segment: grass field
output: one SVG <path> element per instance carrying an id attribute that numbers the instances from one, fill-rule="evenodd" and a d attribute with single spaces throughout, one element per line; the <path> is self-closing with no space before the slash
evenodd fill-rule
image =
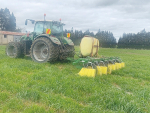
<path id="1" fill-rule="evenodd" d="M 65 113 L 67 112 L 72 113 L 122 113 L 150 113 L 150 50 L 142 50 L 120 49 L 116 49 L 102 48 L 98 51 L 100 55 L 109 56 L 117 56 L 121 58 L 125 63 L 126 67 L 119 70 L 113 71 L 111 75 L 107 75 L 97 76 L 94 78 L 80 77 L 77 73 L 81 70 L 72 65 L 72 63 L 68 61 L 62 62 L 57 62 L 53 64 L 48 63 L 40 64 L 33 62 L 30 57 L 26 57 L 22 59 L 14 59 L 10 58 L 5 55 L 5 46 L 0 46 L 0 112 L 15 113 L 19 112 L 32 113 L 54 113 L 52 112 Z M 80 50 L 76 46 L 76 51 Z"/>

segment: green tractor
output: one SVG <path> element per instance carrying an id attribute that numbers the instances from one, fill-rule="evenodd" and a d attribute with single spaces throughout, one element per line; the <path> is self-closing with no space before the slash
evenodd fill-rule
<path id="1" fill-rule="evenodd" d="M 39 63 L 52 62 L 56 61 L 57 60 L 63 60 L 67 58 L 68 57 L 74 57 L 75 52 L 74 51 L 74 44 L 71 39 L 67 38 L 63 36 L 63 26 L 66 25 L 58 21 L 50 21 L 52 20 L 46 21 L 37 21 L 29 19 L 26 19 L 25 24 L 26 26 L 29 20 L 33 24 L 35 24 L 34 28 L 34 32 L 31 33 L 23 36 L 21 37 L 20 42 L 9 42 L 6 48 L 6 54 L 11 57 L 13 58 L 17 58 L 22 57 L 25 55 L 30 55 L 33 60 L 34 61 Z"/>

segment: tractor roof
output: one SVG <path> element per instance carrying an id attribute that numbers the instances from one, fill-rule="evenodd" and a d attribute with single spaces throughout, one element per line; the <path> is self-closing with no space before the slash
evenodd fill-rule
<path id="1" fill-rule="evenodd" d="M 58 21 L 48 20 L 44 21 L 46 20 L 38 20 L 26 19 L 25 24 L 26 26 L 27 24 L 27 22 L 28 20 L 32 22 L 33 25 L 35 22 L 51 22 L 55 24 L 64 25 L 66 24 L 62 23 L 60 22 L 62 21 Z"/>
<path id="2" fill-rule="evenodd" d="M 53 22 L 58 24 L 59 22 L 61 25 L 65 25 L 66 24 L 62 23 L 59 21 L 47 20 L 43 21 L 45 20 L 37 20 L 34 22 Z"/>
<path id="3" fill-rule="evenodd" d="M 36 22 L 44 22 L 44 20 L 36 20 Z M 47 20 L 45 21 L 51 22 L 54 20 Z"/>

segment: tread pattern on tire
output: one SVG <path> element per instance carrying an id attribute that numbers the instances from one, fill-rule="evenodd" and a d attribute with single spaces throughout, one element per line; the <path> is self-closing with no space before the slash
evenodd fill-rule
<path id="1" fill-rule="evenodd" d="M 69 53 L 69 57 L 74 57 L 75 53 L 75 51 L 74 46 L 69 46 L 68 44 L 68 48 L 70 52 Z"/>
<path id="2" fill-rule="evenodd" d="M 7 46 L 6 47 L 6 55 L 12 58 L 19 58 L 24 56 L 23 52 L 23 48 L 20 42 L 9 42 Z M 12 56 L 13 55 L 9 55 L 7 54 L 8 52 L 8 48 L 11 48 L 9 47 L 14 47 L 16 50 L 16 54 Z"/>
<path id="3" fill-rule="evenodd" d="M 74 57 L 75 53 L 74 49 L 75 51 L 74 46 L 66 45 L 65 46 L 64 52 L 60 55 L 59 56 L 59 60 L 64 60 L 68 58 L 66 57 Z"/>

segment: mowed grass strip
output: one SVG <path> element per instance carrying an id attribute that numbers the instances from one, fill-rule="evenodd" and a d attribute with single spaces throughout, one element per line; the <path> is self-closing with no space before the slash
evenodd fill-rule
<path id="1" fill-rule="evenodd" d="M 12 59 L 5 55 L 5 46 L 0 46 L 0 108 L 0 112 L 10 112 L 14 113 L 18 112 L 33 113 L 35 112 L 40 113 L 53 113 L 57 112 L 64 113 L 70 112 L 71 113 L 96 113 L 100 112 L 113 113 L 119 112 L 126 113 L 126 112 L 133 113 L 141 113 L 150 112 L 150 69 L 149 71 L 150 63 L 150 50 L 119 49 L 100 48 L 99 55 L 108 56 L 117 56 L 121 58 L 125 63 L 126 67 L 119 70 L 114 71 L 109 75 L 96 76 L 95 78 L 80 77 L 77 73 L 81 70 L 72 65 L 72 62 L 68 61 L 57 62 L 52 64 L 48 63 L 40 64 L 33 62 L 31 58 L 27 57 L 20 59 Z M 78 52 L 80 47 L 75 47 Z"/>

